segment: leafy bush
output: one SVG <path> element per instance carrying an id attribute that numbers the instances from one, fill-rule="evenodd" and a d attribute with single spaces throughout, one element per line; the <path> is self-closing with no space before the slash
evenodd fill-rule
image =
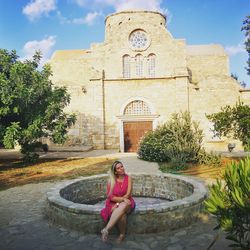
<path id="1" fill-rule="evenodd" d="M 219 137 L 223 136 L 232 137 L 241 141 L 243 146 L 247 151 L 250 144 L 250 106 L 245 104 L 239 100 L 236 104 L 236 105 L 232 107 L 228 105 L 224 107 L 222 107 L 220 112 L 209 115 L 207 115 L 207 117 L 214 125 L 214 134 Z"/>
<path id="2" fill-rule="evenodd" d="M 221 156 L 212 152 L 208 153 L 202 148 L 199 152 L 197 156 L 197 160 L 199 164 L 212 165 L 216 166 L 220 166 L 221 164 Z"/>
<path id="3" fill-rule="evenodd" d="M 247 140 L 245 145 L 244 146 L 244 151 L 250 151 L 250 138 L 247 139 L 249 140 Z"/>
<path id="4" fill-rule="evenodd" d="M 21 149 L 21 153 L 25 155 L 24 156 L 23 160 L 28 163 L 34 163 L 38 160 L 39 156 L 35 151 L 37 151 L 35 150 L 41 148 L 42 144 L 41 142 L 34 142 L 32 143 L 27 143 L 23 144 Z"/>
<path id="5" fill-rule="evenodd" d="M 177 170 L 182 170 L 187 168 L 187 160 L 186 156 L 184 152 L 176 152 L 175 154 L 174 150 L 171 156 L 170 155 L 169 168 L 172 170 L 179 171 Z"/>
<path id="6" fill-rule="evenodd" d="M 174 165 L 176 164 L 190 162 L 197 162 L 197 156 L 201 148 L 202 138 L 203 140 L 202 130 L 200 130 L 197 123 L 191 121 L 191 115 L 187 112 L 178 114 L 174 113 L 171 120 L 162 126 L 158 126 L 156 130 L 145 135 L 140 144 L 140 147 L 138 153 L 139 158 L 141 158 L 145 160 L 161 162 L 165 161 L 169 162 L 170 160 Z"/>
<path id="7" fill-rule="evenodd" d="M 150 161 L 157 161 L 161 162 L 170 160 L 170 159 L 166 153 L 165 153 L 167 145 L 169 145 L 171 141 L 171 135 L 169 129 L 164 125 L 162 126 L 159 126 L 155 131 L 151 131 L 146 134 L 146 136 L 142 139 L 138 153 L 139 158 Z"/>
<path id="8" fill-rule="evenodd" d="M 217 228 L 222 228 L 227 234 L 227 239 L 234 241 L 236 243 L 230 246 L 237 247 L 241 249 L 250 249 L 250 158 L 246 158 L 246 159 L 239 162 L 233 162 L 227 166 L 227 168 L 224 177 L 225 185 L 218 179 L 216 184 L 210 186 L 210 196 L 205 202 L 205 206 L 207 211 L 212 214 L 216 216 L 219 224 Z"/>

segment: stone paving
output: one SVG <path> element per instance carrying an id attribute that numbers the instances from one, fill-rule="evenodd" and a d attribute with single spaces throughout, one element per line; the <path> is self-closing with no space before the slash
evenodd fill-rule
<path id="1" fill-rule="evenodd" d="M 216 236 L 218 232 L 213 230 L 216 224 L 215 218 L 202 215 L 200 220 L 184 228 L 169 232 L 154 234 L 144 234 L 128 235 L 122 244 L 119 245 L 115 244 L 116 235 L 111 235 L 110 239 L 107 243 L 103 243 L 100 239 L 100 235 L 91 235 L 66 229 L 61 226 L 53 224 L 46 219 L 43 211 L 45 206 L 46 196 L 46 192 L 56 183 L 50 182 L 31 184 L 13 188 L 0 192 L 0 250 L 11 249 L 25 250 L 34 249 L 60 249 L 64 250 L 69 249 L 110 249 L 114 250 L 123 249 L 152 249 L 181 250 L 188 249 L 192 250 L 207 249 Z M 127 169 L 127 172 L 140 172 L 155 173 L 159 171 L 156 163 L 150 163 L 138 160 L 134 154 L 116 154 L 112 153 L 108 155 L 114 155 L 122 160 Z M 229 249 L 227 246 L 230 242 L 226 241 L 223 234 L 219 234 L 219 238 L 216 242 L 210 249 L 214 250 Z M 100 156 L 100 152 L 93 152 L 96 156 Z"/>

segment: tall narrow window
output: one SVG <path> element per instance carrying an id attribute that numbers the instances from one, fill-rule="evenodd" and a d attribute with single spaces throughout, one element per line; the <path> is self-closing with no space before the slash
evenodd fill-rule
<path id="1" fill-rule="evenodd" d="M 155 54 L 149 54 L 148 59 L 148 76 L 151 77 L 155 77 L 155 64 L 156 58 Z"/>
<path id="2" fill-rule="evenodd" d="M 142 77 L 143 75 L 143 56 L 141 54 L 137 54 L 135 58 L 136 64 L 136 77 Z"/>
<path id="3" fill-rule="evenodd" d="M 123 58 L 123 77 L 126 78 L 130 78 L 131 74 L 130 69 L 130 56 L 128 55 L 124 55 Z"/>

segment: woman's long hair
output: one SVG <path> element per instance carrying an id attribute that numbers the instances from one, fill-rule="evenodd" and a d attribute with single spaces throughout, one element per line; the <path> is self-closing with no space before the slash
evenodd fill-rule
<path id="1" fill-rule="evenodd" d="M 115 178 L 115 169 L 117 164 L 122 164 L 123 166 L 122 162 L 118 161 L 115 161 L 112 165 L 109 172 L 109 180 L 110 188 L 108 196 L 110 196 L 112 194 L 115 184 L 116 179 Z"/>

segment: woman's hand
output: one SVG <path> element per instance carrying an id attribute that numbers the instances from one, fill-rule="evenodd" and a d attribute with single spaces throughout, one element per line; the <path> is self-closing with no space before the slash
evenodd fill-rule
<path id="1" fill-rule="evenodd" d="M 123 198 L 123 202 L 128 203 L 126 204 L 131 205 L 131 203 L 129 199 L 125 198 Z"/>

